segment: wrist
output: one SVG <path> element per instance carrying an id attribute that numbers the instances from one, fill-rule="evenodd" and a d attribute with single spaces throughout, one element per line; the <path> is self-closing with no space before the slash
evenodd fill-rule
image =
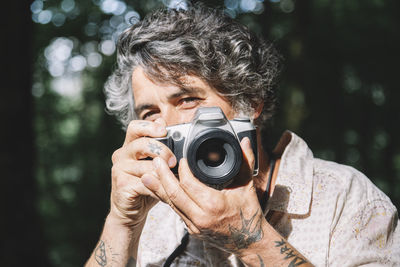
<path id="1" fill-rule="evenodd" d="M 117 241 L 124 245 L 131 252 L 134 257 L 136 257 L 137 248 L 141 233 L 145 223 L 145 220 L 135 223 L 134 225 L 125 223 L 124 221 L 110 212 L 106 218 L 106 219 L 103 231 L 103 235 L 108 239 L 112 239 Z"/>
<path id="2" fill-rule="evenodd" d="M 145 222 L 148 212 L 151 207 L 146 207 L 143 202 L 139 207 L 134 208 L 130 207 L 128 208 L 126 207 L 124 208 L 118 205 L 111 203 L 110 211 L 107 217 L 114 225 L 122 227 L 126 227 L 134 231 L 136 228 Z"/>
<path id="3" fill-rule="evenodd" d="M 266 263 L 265 258 L 268 258 L 270 263 L 274 262 L 273 250 L 274 244 L 274 240 L 280 236 L 272 226 L 263 218 L 262 222 L 261 220 L 262 237 L 259 241 L 254 243 L 249 247 L 243 250 L 237 255 L 246 266 L 265 266 L 261 263 Z"/>
<path id="4" fill-rule="evenodd" d="M 146 220 L 147 214 L 143 215 L 141 219 L 133 220 L 120 215 L 112 210 L 111 210 L 107 216 L 106 218 L 105 225 L 106 226 L 121 232 L 132 233 L 136 232 L 138 228 L 141 230 Z"/>
<path id="5" fill-rule="evenodd" d="M 300 265 L 305 267 L 314 266 L 308 262 L 307 258 L 305 257 L 298 251 L 284 238 L 265 220 L 263 224 L 263 239 L 250 249 L 244 251 L 240 256 L 241 261 L 247 266 L 265 266 L 266 261 L 273 266 L 296 266 Z"/>

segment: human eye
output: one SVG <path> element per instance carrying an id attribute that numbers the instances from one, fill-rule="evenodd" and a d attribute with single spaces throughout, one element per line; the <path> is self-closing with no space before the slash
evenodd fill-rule
<path id="1" fill-rule="evenodd" d="M 192 97 L 186 97 L 179 100 L 179 106 L 182 108 L 187 109 L 196 107 L 200 102 L 202 98 L 196 97 L 190 96 Z"/>
<path id="2" fill-rule="evenodd" d="M 151 121 L 155 120 L 158 114 L 158 113 L 159 112 L 155 111 L 151 110 L 153 111 L 144 112 L 144 113 L 141 117 L 142 120 L 153 120 Z"/>

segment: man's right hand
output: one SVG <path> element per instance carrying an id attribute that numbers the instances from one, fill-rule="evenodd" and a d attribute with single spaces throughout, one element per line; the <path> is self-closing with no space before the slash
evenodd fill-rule
<path id="1" fill-rule="evenodd" d="M 160 199 L 155 195 L 142 184 L 141 178 L 145 173 L 149 174 L 156 175 L 153 164 L 151 160 L 144 160 L 147 158 L 161 157 L 172 167 L 176 165 L 176 158 L 170 149 L 162 143 L 152 138 L 165 136 L 167 132 L 165 126 L 165 121 L 160 118 L 154 121 L 133 120 L 128 126 L 125 139 L 123 146 L 114 152 L 112 158 L 113 165 L 112 170 L 112 178 L 111 207 L 109 216 L 116 222 L 133 230 L 136 226 L 144 221 L 148 212 Z"/>

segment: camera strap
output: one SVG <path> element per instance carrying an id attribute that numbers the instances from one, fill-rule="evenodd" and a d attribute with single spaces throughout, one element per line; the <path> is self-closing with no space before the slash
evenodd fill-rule
<path id="1" fill-rule="evenodd" d="M 270 171 L 268 177 L 267 186 L 265 191 L 261 200 L 261 208 L 263 212 L 264 216 L 266 216 L 267 212 L 267 203 L 269 199 L 270 194 L 270 190 L 272 178 L 274 171 L 276 163 L 276 160 L 271 153 L 270 165 L 269 167 Z"/>
<path id="2" fill-rule="evenodd" d="M 189 234 L 187 230 L 185 230 L 185 232 L 181 240 L 181 244 L 172 252 L 165 262 L 163 266 L 164 267 L 169 267 L 175 259 L 176 258 L 181 254 L 183 253 L 187 246 L 189 239 Z"/>

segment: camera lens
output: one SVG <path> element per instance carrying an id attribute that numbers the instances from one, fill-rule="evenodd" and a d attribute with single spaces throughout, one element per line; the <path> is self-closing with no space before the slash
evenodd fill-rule
<path id="1" fill-rule="evenodd" d="M 197 135 L 188 146 L 187 153 L 187 159 L 192 172 L 199 180 L 206 184 L 216 188 L 222 188 L 228 185 L 238 173 L 240 169 L 242 161 L 242 152 L 237 138 L 230 132 L 214 128 L 208 128 Z"/>
<path id="2" fill-rule="evenodd" d="M 203 161 L 205 166 L 212 167 L 217 167 L 224 163 L 225 162 L 227 153 L 225 147 L 224 149 L 224 144 L 223 140 L 219 139 L 213 139 L 209 140 L 206 140 L 199 148 L 196 155 L 197 161 Z"/>

